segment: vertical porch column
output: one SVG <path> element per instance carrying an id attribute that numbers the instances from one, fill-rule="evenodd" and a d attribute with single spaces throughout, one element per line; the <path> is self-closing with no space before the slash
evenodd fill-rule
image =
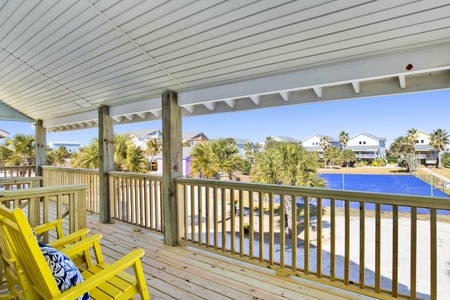
<path id="1" fill-rule="evenodd" d="M 103 223 L 111 223 L 111 208 L 112 208 L 110 196 L 109 179 L 108 172 L 114 170 L 114 140 L 113 123 L 112 119 L 109 115 L 109 107 L 105 106 L 100 106 L 98 112 L 98 125 L 99 130 L 98 132 L 99 136 L 98 140 L 99 144 L 99 178 L 100 214 L 99 221 Z"/>
<path id="2" fill-rule="evenodd" d="M 181 108 L 177 104 L 177 94 L 173 92 L 166 92 L 162 94 L 162 142 L 163 148 L 162 152 L 163 156 L 163 194 L 164 222 L 164 244 L 172 246 L 178 245 L 179 239 L 179 228 L 178 215 L 179 205 L 177 201 L 177 189 L 175 179 L 181 176 L 182 172 L 182 139 Z"/>
<path id="3" fill-rule="evenodd" d="M 38 119 L 35 125 L 35 144 L 36 172 L 35 170 L 36 176 L 43 176 L 42 166 L 46 166 L 46 131 L 44 127 L 43 126 L 43 121 Z M 42 183 L 41 181 L 41 185 L 42 187 Z"/>

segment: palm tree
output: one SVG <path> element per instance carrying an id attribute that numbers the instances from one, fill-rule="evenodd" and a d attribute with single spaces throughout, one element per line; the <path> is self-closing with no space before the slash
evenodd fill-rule
<path id="1" fill-rule="evenodd" d="M 150 156 L 150 164 L 152 167 L 153 159 L 154 161 L 154 156 L 158 154 L 162 151 L 162 140 L 158 138 L 151 138 L 146 141 L 146 147 L 145 154 L 149 156 Z"/>
<path id="2" fill-rule="evenodd" d="M 324 151 L 330 146 L 330 142 L 329 137 L 325 136 L 321 137 L 319 144 L 320 146 L 323 150 Z"/>
<path id="3" fill-rule="evenodd" d="M 70 163 L 72 167 L 81 168 L 93 169 L 97 169 L 99 164 L 98 138 L 93 138 L 89 145 L 81 147 L 77 155 L 73 157 Z"/>
<path id="4" fill-rule="evenodd" d="M 135 145 L 133 143 L 129 134 L 116 134 L 114 137 L 114 170 L 119 171 L 137 172 L 144 173 L 147 171 L 145 157 L 143 150 Z M 71 164 L 74 167 L 94 169 L 98 168 L 99 163 L 98 148 L 98 137 L 91 140 L 89 145 L 81 148 L 78 154 L 72 159 Z"/>
<path id="5" fill-rule="evenodd" d="M 0 154 L 5 165 L 17 166 L 18 165 L 33 165 L 35 162 L 35 154 L 34 143 L 35 139 L 34 135 L 16 134 L 12 138 L 8 138 L 1 147 L 2 147 Z"/>
<path id="6" fill-rule="evenodd" d="M 348 141 L 350 140 L 349 136 L 348 132 L 347 134 L 344 130 L 342 130 L 339 135 L 339 140 L 341 148 L 342 149 L 344 149 L 346 146 Z"/>
<path id="7" fill-rule="evenodd" d="M 325 187 L 327 182 L 317 176 L 318 163 L 301 145 L 294 143 L 274 142 L 263 152 L 258 153 L 252 175 L 252 181 L 261 183 L 286 185 L 295 186 L 320 187 Z M 287 235 L 290 239 L 292 235 L 292 228 L 293 224 L 292 215 L 292 200 L 291 196 L 285 196 L 284 206 L 287 223 Z"/>
<path id="8" fill-rule="evenodd" d="M 412 145 L 416 144 L 417 142 L 417 141 L 419 134 L 417 129 L 413 128 L 407 131 L 407 138 L 411 141 Z"/>
<path id="9" fill-rule="evenodd" d="M 409 172 L 413 172 L 416 168 L 416 161 L 414 158 L 414 151 L 415 153 L 414 144 L 415 140 L 405 136 L 401 136 L 396 138 L 390 146 L 389 151 L 394 154 L 398 155 L 397 163 L 399 167 L 406 167 Z"/>
<path id="10" fill-rule="evenodd" d="M 441 129 L 435 129 L 430 136 L 430 140 L 429 144 L 436 150 L 437 150 L 439 154 L 438 155 L 439 162 L 438 167 L 442 169 L 442 153 L 445 148 L 448 143 L 449 145 L 450 137 L 449 135 L 445 130 Z"/>
<path id="11" fill-rule="evenodd" d="M 355 152 L 349 149 L 345 149 L 341 151 L 339 155 L 341 161 L 346 162 L 347 168 L 349 167 L 351 161 L 356 161 L 356 157 Z"/>
<path id="12" fill-rule="evenodd" d="M 235 144 L 234 138 L 233 142 L 229 139 L 217 139 L 215 140 L 205 141 L 195 145 L 191 153 L 192 160 L 191 161 L 191 171 L 190 176 L 192 177 L 216 179 L 220 179 L 220 174 L 223 173 L 228 175 L 229 179 L 239 180 L 238 173 L 242 171 L 242 160 L 239 154 L 239 151 Z"/>
<path id="13" fill-rule="evenodd" d="M 339 158 L 339 148 L 335 146 L 333 146 L 328 148 L 324 151 L 323 158 L 325 163 L 328 161 L 330 161 L 330 168 L 332 169 L 335 162 L 337 162 Z"/>

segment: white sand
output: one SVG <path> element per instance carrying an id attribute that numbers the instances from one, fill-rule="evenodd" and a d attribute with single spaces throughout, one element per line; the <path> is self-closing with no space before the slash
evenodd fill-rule
<path id="1" fill-rule="evenodd" d="M 416 280 L 418 297 L 429 299 L 430 289 L 430 233 L 429 222 L 419 220 L 417 228 L 417 263 Z M 450 249 L 450 223 L 438 223 L 437 271 L 438 275 L 438 299 L 443 299 L 450 295 Z M 398 269 L 399 283 L 398 288 L 400 293 L 409 294 L 410 286 L 410 220 L 405 218 L 399 218 L 399 238 L 401 242 L 399 246 Z M 383 289 L 391 290 L 392 282 L 392 220 L 388 218 L 382 218 L 381 227 L 381 285 Z M 375 271 L 375 218 L 366 218 L 365 243 L 365 284 L 373 287 L 375 283 L 374 275 Z M 351 230 L 350 253 L 351 266 L 350 271 L 350 281 L 359 282 L 359 218 L 351 218 L 350 226 Z M 336 278 L 343 278 L 344 274 L 344 216 L 336 216 L 336 231 L 337 235 L 336 246 Z M 329 275 L 330 265 L 330 238 L 329 217 L 323 216 L 323 230 L 322 273 Z M 310 249 L 310 270 L 316 272 L 317 250 L 313 244 Z M 303 246 L 298 246 L 297 263 L 299 267 L 303 268 L 304 255 Z M 292 261 L 292 252 L 288 247 L 285 251 L 285 263 L 290 265 Z M 274 260 L 279 262 L 281 253 L 279 247 L 275 245 Z M 244 253 L 249 254 L 249 243 L 247 237 L 244 242 Z M 264 254 L 265 258 L 269 259 L 269 249 L 266 238 Z M 259 254 L 259 242 L 255 240 L 254 247 L 255 256 Z M 237 252 L 239 252 L 239 238 L 237 233 L 235 243 Z M 227 237 L 227 249 L 231 247 L 229 231 Z M 236 232 L 240 228 L 236 224 Z M 219 245 L 222 238 L 219 236 Z M 258 228 L 256 222 L 254 228 Z M 276 226 L 276 232 L 280 228 Z M 311 239 L 315 238 L 313 233 Z M 259 219 L 255 215 L 255 220 Z M 210 240 L 213 241 L 213 235 Z M 237 223 L 239 218 L 236 218 Z"/>

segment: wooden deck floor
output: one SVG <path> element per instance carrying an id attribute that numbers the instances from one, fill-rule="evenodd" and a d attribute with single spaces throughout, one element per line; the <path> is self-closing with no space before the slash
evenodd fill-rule
<path id="1" fill-rule="evenodd" d="M 127 224 L 103 224 L 98 222 L 98 216 L 88 216 L 88 226 L 91 233 L 99 233 L 103 235 L 101 245 L 106 260 L 111 262 L 136 248 L 143 248 L 146 253 L 142 261 L 150 293 L 152 299 L 372 299 L 365 296 L 359 295 L 299 278 L 289 278 L 276 276 L 274 271 L 191 247 L 172 247 L 164 245 L 162 235 L 145 230 L 141 230 Z"/>

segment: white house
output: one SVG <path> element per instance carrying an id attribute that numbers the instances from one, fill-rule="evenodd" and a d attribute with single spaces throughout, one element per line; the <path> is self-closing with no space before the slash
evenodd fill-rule
<path id="1" fill-rule="evenodd" d="M 155 138 L 162 139 L 162 133 L 160 129 L 143 129 L 145 130 L 141 130 L 129 131 L 127 132 L 131 137 L 132 142 L 137 146 L 144 150 L 146 149 L 146 142 L 151 139 Z"/>
<path id="2" fill-rule="evenodd" d="M 192 157 L 191 158 L 191 153 L 192 147 L 183 147 L 182 160 L 182 174 L 184 177 L 188 177 L 191 171 L 190 164 Z M 158 175 L 162 175 L 163 171 L 163 161 L 162 152 L 155 156 L 155 158 L 157 163 L 157 173 Z"/>
<path id="3" fill-rule="evenodd" d="M 345 148 L 354 151 L 357 159 L 362 160 L 374 160 L 378 158 L 386 159 L 386 138 L 379 138 L 370 134 L 364 133 L 360 133 L 349 139 Z"/>
<path id="4" fill-rule="evenodd" d="M 53 150 L 57 150 L 61 147 L 65 147 L 67 149 L 68 153 L 73 153 L 78 152 L 81 146 L 81 144 L 77 142 L 49 142 L 48 145 L 49 148 Z"/>
<path id="5" fill-rule="evenodd" d="M 297 143 L 301 143 L 301 141 L 296 139 L 292 137 L 284 136 L 275 136 L 271 139 L 278 142 L 284 142 Z"/>
<path id="6" fill-rule="evenodd" d="M 328 138 L 329 144 L 330 146 L 334 146 L 339 147 L 339 141 L 336 139 L 332 137 L 326 136 L 324 135 L 314 134 L 301 142 L 302 146 L 308 151 L 314 151 L 323 152 L 323 148 L 321 146 L 321 141 L 324 137 Z"/>
<path id="7" fill-rule="evenodd" d="M 435 164 L 437 163 L 437 159 L 438 153 L 431 145 L 430 147 L 430 139 L 431 135 L 428 133 L 421 130 L 417 130 L 417 133 L 415 142 L 414 146 L 415 152 L 415 158 L 419 159 L 419 162 L 424 165 L 429 164 Z"/>

